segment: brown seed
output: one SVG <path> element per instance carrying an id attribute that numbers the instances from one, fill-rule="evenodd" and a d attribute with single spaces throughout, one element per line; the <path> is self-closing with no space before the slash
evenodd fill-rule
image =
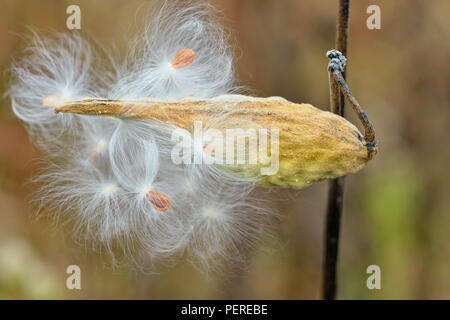
<path id="1" fill-rule="evenodd" d="M 172 67 L 176 69 L 177 69 L 190 65 L 193 61 L 195 56 L 195 52 L 193 50 L 189 49 L 183 49 L 177 53 L 172 61 Z"/>
<path id="2" fill-rule="evenodd" d="M 154 191 L 151 190 L 147 192 L 146 197 L 152 204 L 156 210 L 163 212 L 165 212 L 170 207 L 170 203 L 169 198 L 165 195 L 161 193 Z"/>
<path id="3" fill-rule="evenodd" d="M 97 161 L 98 155 L 97 151 L 95 150 L 91 153 L 90 157 L 90 161 L 91 163 L 95 163 Z"/>
<path id="4" fill-rule="evenodd" d="M 62 98 L 62 95 L 58 93 L 56 93 L 51 95 L 50 95 L 43 99 L 42 102 L 42 106 L 47 107 L 54 107 L 60 103 Z"/>

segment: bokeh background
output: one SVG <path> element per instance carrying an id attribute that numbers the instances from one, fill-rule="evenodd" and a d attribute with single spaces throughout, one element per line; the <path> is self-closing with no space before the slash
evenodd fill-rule
<path id="1" fill-rule="evenodd" d="M 370 30 L 366 27 L 367 7 L 375 2 L 370 0 L 351 1 L 350 30 L 348 48 L 348 83 L 354 94 L 366 110 L 377 131 L 380 148 L 378 155 L 365 169 L 346 180 L 345 201 L 341 233 L 338 297 L 344 299 L 450 299 L 450 176 L 448 168 L 450 161 L 449 127 L 450 121 L 450 2 L 446 0 L 422 1 L 418 0 L 375 1 L 381 7 L 381 30 Z M 0 98 L 0 299 L 64 298 L 113 298 L 179 298 L 320 299 L 327 182 L 322 182 L 299 192 L 280 190 L 271 194 L 272 204 L 283 216 L 276 228 L 275 238 L 262 244 L 263 250 L 250 254 L 250 264 L 245 272 L 235 271 L 235 277 L 205 276 L 185 262 L 154 275 L 146 275 L 127 267 L 112 269 L 108 257 L 92 253 L 72 242 L 70 234 L 52 229 L 48 219 L 35 221 L 27 197 L 35 186 L 26 183 L 35 171 L 39 154 L 30 143 L 22 125 L 12 113 L 8 99 Z M 221 12 L 223 22 L 232 31 L 237 49 L 237 70 L 243 83 L 259 96 L 282 96 L 292 101 L 311 103 L 322 109 L 328 109 L 327 50 L 334 47 L 337 0 L 217 0 L 212 2 Z M 74 32 L 66 29 L 66 6 L 78 3 L 82 12 L 81 33 L 94 37 L 107 47 L 114 44 L 123 52 L 131 35 L 139 29 L 138 14 L 155 1 L 117 0 L 76 1 L 46 0 L 0 0 L 0 96 L 8 89 L 7 69 L 13 59 L 19 59 L 27 45 L 21 36 L 30 33 L 28 27 L 42 31 Z M 66 267 L 71 264 L 80 265 L 82 272 L 82 289 L 70 291 L 65 287 Z M 371 263 L 381 267 L 381 290 L 368 290 L 366 269 Z M 357 120 L 348 109 L 348 118 L 355 124 Z"/>

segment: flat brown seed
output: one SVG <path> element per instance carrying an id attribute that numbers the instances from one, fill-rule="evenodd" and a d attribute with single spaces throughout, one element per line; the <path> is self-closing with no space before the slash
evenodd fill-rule
<path id="1" fill-rule="evenodd" d="M 60 103 L 62 98 L 61 94 L 56 93 L 51 95 L 50 95 L 43 99 L 42 102 L 42 106 L 47 107 L 55 107 Z"/>
<path id="2" fill-rule="evenodd" d="M 193 61 L 195 56 L 195 52 L 193 50 L 189 49 L 183 49 L 177 53 L 172 61 L 172 67 L 176 69 L 177 69 L 190 65 Z"/>
<path id="3" fill-rule="evenodd" d="M 97 161 L 98 155 L 97 151 L 95 150 L 91 153 L 90 158 L 91 159 L 89 159 L 91 163 L 95 163 Z"/>
<path id="4" fill-rule="evenodd" d="M 165 195 L 161 193 L 154 191 L 151 190 L 147 192 L 146 197 L 152 204 L 156 210 L 163 212 L 167 211 L 170 206 L 170 202 L 169 198 Z"/>

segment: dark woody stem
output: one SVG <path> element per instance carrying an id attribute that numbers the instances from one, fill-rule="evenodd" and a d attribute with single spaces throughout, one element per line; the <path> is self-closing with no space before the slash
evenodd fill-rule
<path id="1" fill-rule="evenodd" d="M 343 200 L 344 178 L 338 178 L 330 181 L 329 186 L 327 211 L 326 214 L 326 220 L 325 241 L 323 269 L 323 285 L 322 298 L 328 300 L 332 300 L 336 298 L 337 284 L 337 276 L 338 244 Z M 339 8 L 336 41 L 336 48 L 346 56 L 346 52 L 348 31 L 349 11 L 349 0 L 339 0 Z M 344 100 L 339 91 L 338 82 L 332 80 L 330 72 L 330 83 L 331 111 L 344 117 Z M 345 77 L 344 69 L 342 70 L 343 76 Z M 338 66 L 342 65 L 339 62 Z"/>
<path id="2" fill-rule="evenodd" d="M 362 123 L 365 132 L 363 142 L 367 149 L 369 160 L 373 157 L 376 152 L 377 144 L 373 127 L 370 121 L 358 102 L 352 94 L 345 80 L 346 55 L 348 31 L 349 11 L 349 0 L 339 0 L 338 25 L 337 24 L 336 46 L 337 50 L 331 50 L 327 53 L 327 57 L 331 59 L 328 66 L 329 74 L 330 96 L 330 106 L 333 113 L 344 116 L 344 104 L 346 99 L 350 104 Z M 344 185 L 344 177 L 330 180 L 326 218 L 325 245 L 325 255 L 323 267 L 323 287 L 322 298 L 329 300 L 336 299 L 337 285 L 337 269 L 340 227 L 343 203 Z"/>

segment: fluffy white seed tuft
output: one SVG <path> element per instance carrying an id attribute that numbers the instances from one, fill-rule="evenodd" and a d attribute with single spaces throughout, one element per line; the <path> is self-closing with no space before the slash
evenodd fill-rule
<path id="1" fill-rule="evenodd" d="M 145 29 L 133 42 L 126 61 L 112 63 L 113 73 L 98 69 L 98 53 L 76 33 L 58 35 L 45 41 L 34 34 L 25 58 L 15 63 L 11 70 L 13 78 L 9 92 L 15 114 L 24 121 L 34 142 L 43 150 L 46 161 L 43 173 L 34 180 L 41 186 L 35 196 L 40 212 L 51 212 L 56 222 L 64 221 L 72 226 L 75 237 L 82 242 L 89 241 L 95 249 L 106 249 L 116 256 L 118 247 L 126 258 L 139 264 L 148 263 L 152 266 L 165 261 L 173 261 L 186 253 L 194 264 L 207 271 L 215 260 L 214 269 L 224 261 L 240 263 L 245 260 L 246 252 L 255 247 L 258 239 L 265 234 L 265 222 L 269 214 L 250 199 L 255 180 L 239 178 L 211 164 L 174 164 L 170 155 L 177 141 L 171 141 L 171 134 L 177 127 L 154 120 L 144 122 L 111 118 L 55 114 L 53 108 L 61 102 L 92 97 L 131 99 L 147 97 L 166 99 L 179 99 L 189 97 L 218 99 L 237 90 L 233 72 L 233 59 L 228 36 L 216 22 L 209 5 L 190 2 L 167 1 Z M 228 118 L 224 110 L 217 119 L 223 128 Z M 205 149 L 194 145 L 194 151 L 205 157 Z M 215 126 L 212 122 L 204 126 Z"/>

